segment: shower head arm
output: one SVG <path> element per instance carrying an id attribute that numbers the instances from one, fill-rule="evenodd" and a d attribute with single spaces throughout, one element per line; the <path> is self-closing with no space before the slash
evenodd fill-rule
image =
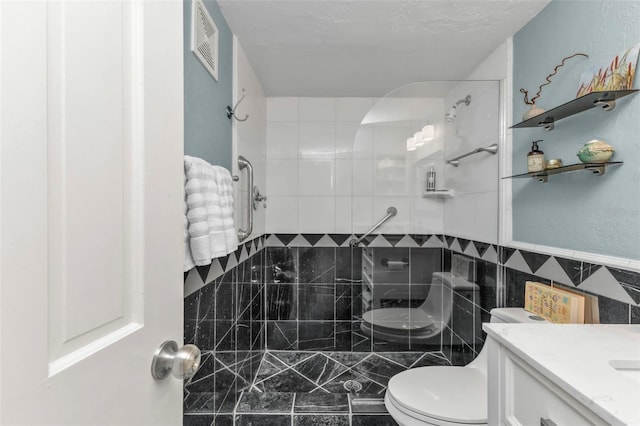
<path id="1" fill-rule="evenodd" d="M 457 107 L 459 104 L 463 103 L 467 106 L 470 104 L 471 100 L 471 95 L 467 95 L 465 98 L 460 100 L 456 102 L 455 106 Z"/>

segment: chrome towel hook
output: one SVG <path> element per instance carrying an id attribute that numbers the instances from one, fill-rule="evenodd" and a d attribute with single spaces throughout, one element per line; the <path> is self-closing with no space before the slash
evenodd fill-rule
<path id="1" fill-rule="evenodd" d="M 236 111 L 239 104 L 243 101 L 246 96 L 244 87 L 242 90 L 242 95 L 233 108 L 231 106 L 227 106 L 226 111 L 227 116 L 229 119 L 233 118 L 238 121 L 242 122 L 246 121 L 249 117 L 250 116 L 246 113 L 244 118 L 240 118 L 236 115 Z"/>

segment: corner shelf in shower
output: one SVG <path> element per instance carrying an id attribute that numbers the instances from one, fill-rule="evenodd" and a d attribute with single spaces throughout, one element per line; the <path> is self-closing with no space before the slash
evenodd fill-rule
<path id="1" fill-rule="evenodd" d="M 560 174 L 583 170 L 587 170 L 590 171 L 596 175 L 604 175 L 607 167 L 614 166 L 618 166 L 623 164 L 623 162 L 606 162 L 604 163 L 581 163 L 569 165 L 553 169 L 548 169 L 543 171 L 526 173 L 505 177 L 502 179 L 521 178 L 525 178 L 530 177 L 546 183 L 550 175 Z"/>
<path id="2" fill-rule="evenodd" d="M 424 191 L 422 195 L 423 198 L 442 198 L 440 199 L 453 198 L 455 195 L 455 190 L 451 189 L 438 189 L 440 190 L 430 191 Z"/>
<path id="3" fill-rule="evenodd" d="M 556 121 L 575 115 L 592 108 L 599 107 L 607 111 L 612 110 L 615 106 L 615 101 L 621 98 L 635 93 L 639 91 L 638 89 L 632 89 L 630 90 L 617 90 L 593 92 L 572 100 L 550 110 L 511 126 L 510 128 L 522 128 L 541 127 L 547 130 L 552 130 Z"/>

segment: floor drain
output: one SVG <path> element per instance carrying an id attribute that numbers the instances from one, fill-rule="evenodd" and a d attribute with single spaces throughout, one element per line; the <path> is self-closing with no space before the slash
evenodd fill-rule
<path id="1" fill-rule="evenodd" d="M 349 392 L 358 392 L 362 390 L 362 384 L 359 382 L 355 380 L 346 380 L 343 385 L 344 389 L 348 391 Z"/>

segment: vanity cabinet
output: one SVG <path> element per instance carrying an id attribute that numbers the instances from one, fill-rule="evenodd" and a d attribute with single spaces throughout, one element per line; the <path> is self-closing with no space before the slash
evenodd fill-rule
<path id="1" fill-rule="evenodd" d="M 488 421 L 489 425 L 564 426 L 591 425 L 605 425 L 609 424 L 594 413 L 576 399 L 569 395 L 552 382 L 544 377 L 530 364 L 523 360 L 492 337 L 487 340 L 489 360 L 488 378 L 489 386 L 488 400 L 489 404 Z"/>
<path id="2" fill-rule="evenodd" d="M 527 426 L 640 425 L 640 373 L 640 329 L 639 325 L 580 324 L 546 324 L 484 323 L 483 330 L 487 332 L 488 384 L 488 425 L 522 425 Z"/>

